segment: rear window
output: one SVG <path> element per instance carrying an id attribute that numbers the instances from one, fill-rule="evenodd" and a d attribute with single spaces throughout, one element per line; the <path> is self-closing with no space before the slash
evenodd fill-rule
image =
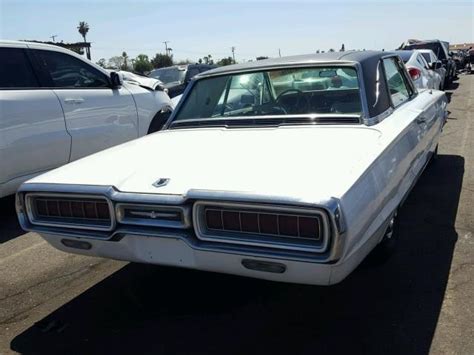
<path id="1" fill-rule="evenodd" d="M 398 51 L 400 52 L 396 52 L 403 61 L 405 63 L 407 63 L 411 57 L 413 53 L 412 51 Z"/>
<path id="2" fill-rule="evenodd" d="M 300 114 L 361 114 L 361 104 L 358 79 L 356 71 L 353 67 L 311 67 L 264 71 L 227 75 L 202 79 L 196 82 L 179 112 L 176 114 L 175 120 L 231 117 Z"/>
<path id="3" fill-rule="evenodd" d="M 440 43 L 434 42 L 429 42 L 427 43 L 420 43 L 408 45 L 403 48 L 406 49 L 429 49 L 433 51 L 440 60 L 442 60 L 446 59 L 444 49 Z"/>
<path id="4" fill-rule="evenodd" d="M 430 53 L 423 52 L 422 55 L 428 63 L 431 63 L 431 58 Z"/>

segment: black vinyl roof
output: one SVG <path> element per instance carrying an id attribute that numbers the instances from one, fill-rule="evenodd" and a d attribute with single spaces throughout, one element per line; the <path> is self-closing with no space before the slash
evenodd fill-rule
<path id="1" fill-rule="evenodd" d="M 364 64 L 371 62 L 374 57 L 379 58 L 387 54 L 387 52 L 379 51 L 348 51 L 346 52 L 331 52 L 316 54 L 312 54 L 292 56 L 278 58 L 274 58 L 244 63 L 220 67 L 203 73 L 199 76 L 219 75 L 233 72 L 258 70 L 258 69 L 297 65 L 305 65 L 329 63 L 348 63 L 348 62 Z"/>
<path id="2" fill-rule="evenodd" d="M 301 55 L 269 59 L 232 65 L 221 67 L 207 71 L 196 76 L 197 79 L 220 75 L 231 74 L 242 72 L 297 66 L 305 66 L 325 64 L 338 65 L 336 64 L 352 65 L 360 65 L 362 72 L 362 77 L 364 82 L 365 96 L 367 99 L 367 105 L 370 117 L 376 116 L 389 108 L 390 102 L 382 73 L 377 72 L 381 70 L 379 65 L 381 58 L 388 56 L 395 56 L 397 53 L 380 51 L 347 51 L 345 52 L 330 52 L 318 54 Z M 381 79 L 380 80 L 377 87 L 377 79 Z"/>

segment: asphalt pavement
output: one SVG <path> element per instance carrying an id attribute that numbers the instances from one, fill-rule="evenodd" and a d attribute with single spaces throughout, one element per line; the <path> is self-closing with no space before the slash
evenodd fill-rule
<path id="1" fill-rule="evenodd" d="M 52 354 L 56 353 L 81 354 L 108 353 L 211 354 L 474 354 L 474 75 L 461 75 L 448 92 L 450 116 L 439 145 L 439 159 L 426 170 L 400 212 L 400 245 L 394 256 L 386 264 L 375 266 L 364 263 L 342 283 L 329 287 L 320 287 L 277 283 L 205 272 L 137 264 L 66 254 L 52 248 L 36 234 L 23 232 L 16 221 L 13 198 L 0 200 L 0 354 L 19 353 Z"/>

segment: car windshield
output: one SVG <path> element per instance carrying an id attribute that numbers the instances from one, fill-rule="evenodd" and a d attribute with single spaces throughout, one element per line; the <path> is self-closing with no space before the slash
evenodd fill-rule
<path id="1" fill-rule="evenodd" d="M 407 63 L 410 59 L 413 53 L 412 51 L 398 51 L 396 52 L 403 61 L 405 63 Z"/>
<path id="2" fill-rule="evenodd" d="M 436 42 L 428 42 L 424 43 L 418 43 L 405 46 L 404 49 L 431 49 L 436 55 L 440 60 L 442 60 L 446 59 L 445 53 L 441 44 Z"/>
<path id="3" fill-rule="evenodd" d="M 184 81 L 185 75 L 185 68 L 173 67 L 169 68 L 167 68 L 157 69 L 150 72 L 149 76 L 151 77 L 159 80 L 165 84 L 173 83 L 178 82 L 180 83 Z"/>
<path id="4" fill-rule="evenodd" d="M 251 116 L 321 115 L 327 114 L 346 115 L 361 115 L 361 103 L 357 73 L 353 67 L 312 67 L 310 68 L 297 68 L 232 74 L 202 79 L 197 81 L 174 118 L 173 124 L 179 121 L 199 119 L 208 119 L 245 118 Z"/>

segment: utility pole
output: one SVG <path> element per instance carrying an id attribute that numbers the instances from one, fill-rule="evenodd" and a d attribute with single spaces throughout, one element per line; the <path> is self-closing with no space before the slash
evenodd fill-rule
<path id="1" fill-rule="evenodd" d="M 167 44 L 171 41 L 166 41 L 162 42 L 165 44 L 165 51 L 166 55 L 169 55 L 169 50 Z"/>
<path id="2" fill-rule="evenodd" d="M 53 42 L 55 42 L 55 38 L 59 36 L 57 35 L 53 35 L 48 38 L 51 38 Z"/>
<path id="3" fill-rule="evenodd" d="M 279 47 L 278 52 L 279 52 L 279 56 L 281 59 L 281 51 Z"/>
<path id="4" fill-rule="evenodd" d="M 235 60 L 235 46 L 233 46 L 231 47 L 233 59 L 234 65 L 236 63 Z"/>

